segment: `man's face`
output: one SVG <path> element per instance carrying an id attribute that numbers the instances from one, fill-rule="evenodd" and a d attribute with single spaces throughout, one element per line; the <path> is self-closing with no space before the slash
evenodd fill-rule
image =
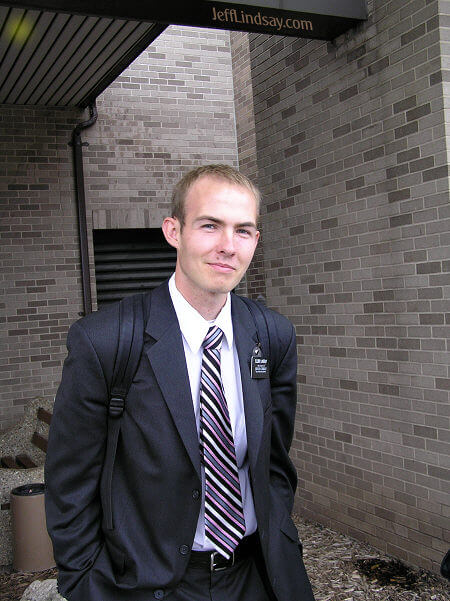
<path id="1" fill-rule="evenodd" d="M 162 227 L 169 243 L 177 248 L 176 284 L 180 292 L 194 306 L 203 299 L 216 295 L 222 298 L 237 285 L 245 273 L 253 256 L 259 236 L 256 226 L 257 216 L 256 200 L 251 191 L 244 187 L 216 177 L 204 176 L 194 182 L 187 194 L 185 204 L 185 222 L 183 228 L 176 218 L 167 218 Z"/>

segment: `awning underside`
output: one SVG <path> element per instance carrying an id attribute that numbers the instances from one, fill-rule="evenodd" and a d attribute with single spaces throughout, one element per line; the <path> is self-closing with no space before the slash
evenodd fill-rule
<path id="1" fill-rule="evenodd" d="M 96 98 L 166 27 L 160 24 L 102 17 L 95 17 L 0 6 L 0 104 L 59 106 L 77 106 L 84 107 Z"/>

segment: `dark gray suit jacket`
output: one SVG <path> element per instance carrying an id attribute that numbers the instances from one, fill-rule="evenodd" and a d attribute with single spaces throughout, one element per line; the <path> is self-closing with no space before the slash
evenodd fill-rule
<path id="1" fill-rule="evenodd" d="M 105 490 L 102 474 L 106 435 L 108 387 L 111 381 L 118 338 L 118 309 L 116 305 L 84 318 L 71 326 L 68 337 L 68 354 L 55 404 L 46 463 L 46 496 L 47 522 L 59 571 L 59 591 L 71 601 L 146 601 L 174 589 L 184 574 L 194 538 L 201 499 L 201 483 L 199 445 L 181 333 L 166 283 L 152 291 L 141 360 L 126 401 L 113 475 L 113 508 L 114 530 L 107 530 L 102 510 Z M 290 322 L 277 313 L 273 313 L 277 334 L 271 345 L 274 357 L 271 381 L 250 379 L 250 358 L 257 339 L 255 323 L 246 305 L 239 297 L 232 295 L 232 320 L 240 364 L 246 421 L 250 475 L 260 539 L 268 575 L 279 601 L 313 601 L 313 596 L 304 568 L 296 529 L 290 517 L 296 484 L 296 474 L 288 455 L 293 432 L 296 401 L 296 343 L 294 330 Z"/>

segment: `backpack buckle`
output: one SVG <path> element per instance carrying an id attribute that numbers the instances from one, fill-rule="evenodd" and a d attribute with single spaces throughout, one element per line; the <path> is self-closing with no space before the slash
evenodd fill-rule
<path id="1" fill-rule="evenodd" d="M 108 413 L 111 418 L 117 418 L 121 416 L 124 410 L 124 398 L 118 396 L 114 396 L 110 398 Z"/>

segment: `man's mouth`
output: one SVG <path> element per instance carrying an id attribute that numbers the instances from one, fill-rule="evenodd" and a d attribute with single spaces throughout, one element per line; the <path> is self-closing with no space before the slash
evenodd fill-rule
<path id="1" fill-rule="evenodd" d="M 236 269 L 232 266 L 227 264 L 216 262 L 218 263 L 209 263 L 210 267 L 211 267 L 215 270 L 224 273 L 229 273 L 235 270 Z"/>

